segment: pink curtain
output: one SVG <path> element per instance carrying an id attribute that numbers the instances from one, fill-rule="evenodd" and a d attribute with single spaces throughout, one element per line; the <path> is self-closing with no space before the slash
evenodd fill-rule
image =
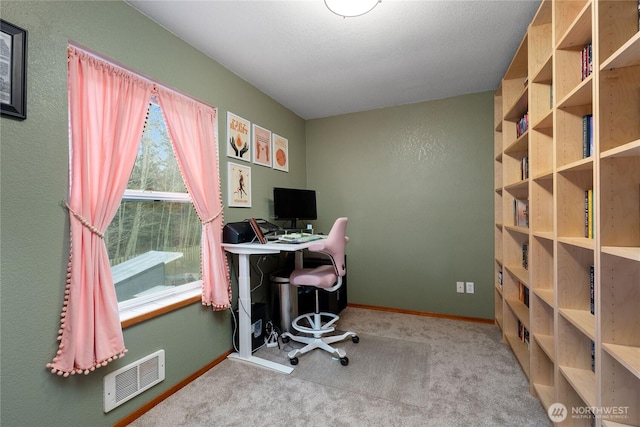
<path id="1" fill-rule="evenodd" d="M 71 247 L 67 276 L 67 283 L 59 333 L 59 349 L 52 362 L 47 365 L 51 372 L 66 376 L 77 373 L 88 373 L 125 353 L 115 290 L 103 235 L 119 206 L 136 158 L 153 85 L 149 82 L 69 46 L 68 59 L 68 72 L 71 152 L 70 159 L 70 192 L 67 204 L 70 212 Z"/>
<path id="2" fill-rule="evenodd" d="M 202 285 L 202 305 L 212 306 L 213 310 L 222 310 L 230 307 L 231 293 L 227 261 L 221 246 L 223 221 L 218 160 L 217 131 L 217 110 L 171 91 L 159 88 L 158 93 L 159 101 L 182 175 L 202 224 L 201 255 Z"/>

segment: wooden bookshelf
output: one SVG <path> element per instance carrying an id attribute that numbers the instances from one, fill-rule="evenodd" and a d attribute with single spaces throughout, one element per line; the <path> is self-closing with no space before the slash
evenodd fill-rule
<path id="1" fill-rule="evenodd" d="M 640 35 L 638 0 L 543 0 L 519 46 L 494 98 L 495 245 L 496 279 L 502 273 L 502 283 L 495 286 L 495 318 L 530 382 L 530 391 L 546 409 L 559 402 L 570 408 L 595 408 L 594 417 L 570 417 L 559 425 L 592 426 L 640 426 L 640 231 Z M 528 200 L 528 225 L 515 223 L 514 200 Z M 606 407 L 626 407 L 621 417 L 605 413 Z M 521 285 L 529 291 L 528 307 L 518 298 Z M 528 342 L 522 342 L 518 329 L 522 324 L 530 334 Z M 529 122 L 526 129 L 519 128 L 525 115 Z M 527 262 L 523 265 L 523 245 L 527 248 Z M 582 62 L 587 55 L 592 62 Z M 526 163 L 527 175 L 521 172 Z"/>

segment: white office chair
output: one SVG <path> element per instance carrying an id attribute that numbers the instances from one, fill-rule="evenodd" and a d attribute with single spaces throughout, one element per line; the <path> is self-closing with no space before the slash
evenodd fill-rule
<path id="1" fill-rule="evenodd" d="M 281 335 L 284 343 L 290 340 L 306 344 L 304 348 L 291 350 L 288 355 L 292 365 L 297 365 L 299 356 L 317 348 L 330 352 L 338 358 L 343 366 L 348 365 L 349 361 L 344 350 L 332 347 L 330 344 L 341 341 L 350 337 L 354 343 L 359 343 L 359 337 L 353 332 L 346 332 L 340 335 L 322 337 L 324 335 L 335 331 L 334 325 L 339 319 L 338 315 L 326 312 L 320 312 L 318 296 L 319 288 L 333 293 L 341 287 L 343 278 L 346 273 L 345 256 L 345 247 L 349 239 L 345 234 L 348 218 L 338 218 L 332 227 L 327 238 L 311 245 L 307 250 L 326 254 L 330 259 L 333 265 L 323 265 L 316 268 L 303 268 L 294 270 L 290 276 L 290 285 L 315 287 L 315 312 L 301 315 L 294 319 L 291 326 L 298 332 L 312 335 L 312 337 L 292 334 L 288 332 Z M 328 319 L 323 324 L 323 318 Z"/>

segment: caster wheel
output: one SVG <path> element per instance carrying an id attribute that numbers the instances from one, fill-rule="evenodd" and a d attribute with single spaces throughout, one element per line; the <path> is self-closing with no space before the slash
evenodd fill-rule
<path id="1" fill-rule="evenodd" d="M 344 356 L 346 357 L 340 358 L 340 362 L 342 366 L 347 366 L 349 362 L 349 361 L 348 357 Z"/>
<path id="2" fill-rule="evenodd" d="M 359 337 L 357 336 L 352 336 L 352 342 L 354 343 L 358 343 L 359 341 Z"/>
<path id="3" fill-rule="evenodd" d="M 282 336 L 281 339 L 283 343 L 284 344 L 288 344 L 286 343 L 290 342 L 290 337 L 288 336 Z"/>
<path id="4" fill-rule="evenodd" d="M 298 360 L 299 361 L 297 357 L 293 357 L 295 358 L 291 358 L 290 361 L 291 365 L 295 365 L 294 366 L 298 364 Z"/>

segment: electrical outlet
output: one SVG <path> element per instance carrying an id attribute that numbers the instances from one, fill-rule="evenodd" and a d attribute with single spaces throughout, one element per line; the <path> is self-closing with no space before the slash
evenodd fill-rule
<path id="1" fill-rule="evenodd" d="M 464 282 L 458 281 L 456 284 L 457 289 L 457 293 L 464 293 Z"/>
<path id="2" fill-rule="evenodd" d="M 474 282 L 466 282 L 466 293 L 474 294 Z"/>

